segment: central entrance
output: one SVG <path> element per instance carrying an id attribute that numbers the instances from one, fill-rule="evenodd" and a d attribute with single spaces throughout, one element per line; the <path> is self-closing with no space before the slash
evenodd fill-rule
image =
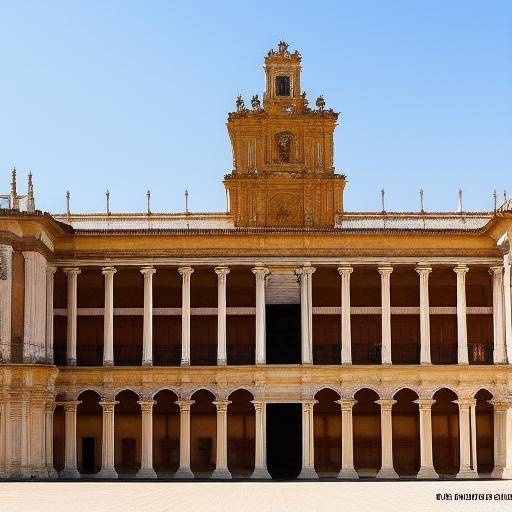
<path id="1" fill-rule="evenodd" d="M 301 470 L 302 452 L 302 443 L 301 404 L 292 403 L 280 404 L 271 403 L 266 405 L 267 449 L 267 467 L 270 474 L 273 479 L 295 479 L 299 474 Z"/>
<path id="2" fill-rule="evenodd" d="M 301 364 L 301 317 L 300 304 L 266 305 L 266 360 L 267 364 Z"/>

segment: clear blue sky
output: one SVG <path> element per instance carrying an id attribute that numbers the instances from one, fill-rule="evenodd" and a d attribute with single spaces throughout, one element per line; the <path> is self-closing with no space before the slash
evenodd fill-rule
<path id="1" fill-rule="evenodd" d="M 348 210 L 379 210 L 381 186 L 385 188 L 387 210 L 418 210 L 418 188 L 424 187 L 426 210 L 455 210 L 459 185 L 464 189 L 464 209 L 479 210 L 492 208 L 492 189 L 512 191 L 512 1 L 396 1 L 307 2 L 278 0 L 253 2 L 123 1 L 0 1 L 0 192 L 8 191 L 11 165 L 16 164 L 23 193 L 27 170 L 33 170 L 37 207 L 54 213 L 65 210 L 65 191 L 71 190 L 73 211 L 103 211 L 107 187 L 111 192 L 112 211 L 144 211 L 146 189 L 152 190 L 153 211 L 183 211 L 183 189 L 189 188 L 192 211 L 221 211 L 226 207 L 221 177 L 231 170 L 231 155 L 225 122 L 239 92 L 246 98 L 263 91 L 263 55 L 282 38 L 303 54 L 302 85 L 311 99 L 323 93 L 328 105 L 341 113 L 335 140 L 335 166 L 350 177 L 344 200 Z"/>

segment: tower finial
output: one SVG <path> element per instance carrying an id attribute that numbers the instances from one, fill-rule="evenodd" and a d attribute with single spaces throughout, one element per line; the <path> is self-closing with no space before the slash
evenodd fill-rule
<path id="1" fill-rule="evenodd" d="M 381 190 L 381 203 L 382 213 L 385 213 L 385 191 L 383 187 Z"/>
<path id="2" fill-rule="evenodd" d="M 458 198 L 458 212 L 461 213 L 463 212 L 462 198 L 463 192 L 462 188 L 459 189 Z"/>
<path id="3" fill-rule="evenodd" d="M 147 214 L 150 215 L 151 213 L 150 202 L 151 198 L 151 194 L 149 189 L 148 189 L 146 194 L 147 198 Z"/>
<path id="4" fill-rule="evenodd" d="M 110 193 L 108 189 L 107 188 L 106 195 L 106 211 L 107 215 L 110 215 Z"/>
<path id="5" fill-rule="evenodd" d="M 497 210 L 497 193 L 496 189 L 494 189 L 493 194 L 493 198 L 494 212 L 498 211 Z"/>
<path id="6" fill-rule="evenodd" d="M 188 197 L 189 195 L 188 190 L 185 190 L 184 197 L 185 195 L 185 213 L 187 214 L 189 213 L 188 204 Z"/>
<path id="7" fill-rule="evenodd" d="M 29 171 L 28 177 L 27 198 L 27 211 L 33 213 L 35 210 L 35 205 L 33 189 L 32 173 L 30 172 Z"/>
<path id="8" fill-rule="evenodd" d="M 13 209 L 17 209 L 18 205 L 17 187 L 16 178 L 16 168 L 17 167 L 13 166 L 12 173 L 11 185 L 10 198 L 10 208 Z"/>
<path id="9" fill-rule="evenodd" d="M 66 213 L 68 217 L 71 215 L 70 208 L 70 193 L 68 190 L 66 193 Z"/>
<path id="10" fill-rule="evenodd" d="M 420 190 L 420 209 L 421 213 L 424 213 L 424 192 L 422 188 Z"/>

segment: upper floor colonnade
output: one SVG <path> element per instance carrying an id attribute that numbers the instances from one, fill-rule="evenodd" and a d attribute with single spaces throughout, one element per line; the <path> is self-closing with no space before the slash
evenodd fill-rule
<path id="1" fill-rule="evenodd" d="M 502 264 L 487 266 L 460 263 L 455 265 L 403 265 L 388 264 L 365 266 L 363 271 L 375 281 L 355 287 L 353 279 L 363 267 L 348 265 L 304 265 L 283 269 L 261 264 L 253 267 L 199 266 L 160 267 L 146 264 L 130 270 L 133 275 L 140 272 L 141 307 L 121 307 L 131 302 L 114 303 L 114 287 L 126 267 L 46 267 L 46 281 L 32 286 L 32 265 L 25 266 L 25 296 L 37 295 L 37 286 L 46 286 L 46 326 L 44 356 L 49 361 L 70 366 L 77 366 L 77 318 L 94 317 L 102 322 L 102 346 L 96 346 L 96 354 L 86 366 L 125 364 L 150 366 L 156 364 L 188 366 L 199 363 L 191 358 L 191 332 L 195 319 L 201 317 L 213 320 L 208 330 L 215 329 L 216 344 L 208 346 L 209 360 L 201 364 L 267 364 L 268 323 L 267 319 L 269 288 L 287 294 L 286 286 L 297 286 L 297 306 L 300 310 L 300 357 L 295 364 L 430 364 L 435 363 L 468 364 L 506 364 L 511 357 L 512 339 L 510 335 L 511 312 L 506 297 L 511 291 L 506 282 L 507 270 Z M 115 345 L 116 317 L 142 317 L 141 348 L 136 360 L 124 361 L 115 355 L 122 350 Z M 236 317 L 248 319 L 254 344 L 244 346 L 253 353 L 243 361 L 229 355 L 227 343 L 228 320 Z M 103 307 L 78 307 L 77 299 L 83 271 L 103 277 Z M 155 318 L 172 318 L 174 323 L 168 329 L 181 337 L 173 347 L 176 352 L 174 360 L 167 355 L 162 358 L 161 349 L 155 356 L 154 335 Z M 161 272 L 176 279 L 174 291 L 173 307 L 154 307 L 154 283 Z M 196 307 L 191 301 L 191 288 L 196 276 L 209 280 L 210 299 L 196 302 L 207 307 Z M 436 296 L 453 295 L 453 302 L 440 298 L 432 305 L 431 276 L 442 271 L 448 286 L 436 288 Z M 477 289 L 472 306 L 467 299 L 467 277 L 478 272 L 484 285 Z M 65 347 L 54 347 L 54 322 L 65 320 Z M 246 288 L 233 288 L 227 301 L 227 287 L 232 271 L 244 274 Z M 432 335 L 432 321 L 451 318 L 452 330 L 435 325 L 436 335 Z M 55 275 L 65 280 L 65 290 L 55 291 Z M 484 319 L 483 323 L 471 328 L 468 335 L 468 322 L 472 319 Z M 394 340 L 400 336 L 412 338 L 406 343 L 396 345 Z M 376 330 L 370 336 L 362 333 L 368 324 Z M 330 321 L 333 327 L 327 334 L 322 335 L 322 330 Z M 213 279 L 216 280 L 216 301 L 211 292 Z M 124 295 L 137 294 L 137 289 L 127 288 Z M 204 293 L 199 283 L 195 297 Z M 54 298 L 58 295 L 61 303 L 55 308 Z M 337 338 L 332 342 L 323 340 L 321 336 Z M 413 358 L 401 357 L 406 349 Z M 449 350 L 452 359 L 442 357 Z M 415 319 L 409 328 L 405 325 L 411 319 Z M 364 336 L 373 338 L 370 346 Z M 280 302 L 272 297 L 271 306 Z M 94 306 L 102 306 L 95 297 Z M 452 335 L 453 343 L 445 342 Z M 418 342 L 413 341 L 418 330 Z M 399 334 L 407 328 L 409 333 Z M 356 297 L 356 305 L 350 303 Z M 404 324 L 396 324 L 399 318 Z M 240 340 L 246 335 L 238 334 Z"/>

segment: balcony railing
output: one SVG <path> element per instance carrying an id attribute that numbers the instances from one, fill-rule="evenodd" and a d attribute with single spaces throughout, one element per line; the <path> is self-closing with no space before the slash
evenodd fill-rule
<path id="1" fill-rule="evenodd" d="M 226 348 L 227 348 L 227 365 L 253 365 L 255 362 L 255 346 L 251 344 L 228 344 Z"/>
<path id="2" fill-rule="evenodd" d="M 420 364 L 420 343 L 418 342 L 416 343 L 392 343 L 392 364 L 398 364 L 396 365 L 407 364 Z"/>
<path id="3" fill-rule="evenodd" d="M 341 346 L 337 343 L 332 344 L 313 344 L 313 364 L 324 365 L 335 365 L 341 363 Z"/>
<path id="4" fill-rule="evenodd" d="M 468 342 L 468 353 L 469 363 L 472 364 L 490 365 L 493 364 L 493 343 L 482 343 Z"/>
<path id="5" fill-rule="evenodd" d="M 181 344 L 177 345 L 172 345 L 162 346 L 156 345 L 153 349 L 153 364 L 156 366 L 179 366 L 181 363 L 181 359 L 182 349 Z"/>
<path id="6" fill-rule="evenodd" d="M 353 364 L 381 364 L 382 359 L 381 356 L 381 345 L 376 343 L 353 343 L 352 346 L 352 360 Z"/>
<path id="7" fill-rule="evenodd" d="M 217 364 L 217 345 L 211 344 L 191 344 L 191 365 L 200 366 L 213 366 Z"/>
<path id="8" fill-rule="evenodd" d="M 458 350 L 456 344 L 446 344 L 431 342 L 431 358 L 432 364 L 457 364 L 458 360 Z"/>

